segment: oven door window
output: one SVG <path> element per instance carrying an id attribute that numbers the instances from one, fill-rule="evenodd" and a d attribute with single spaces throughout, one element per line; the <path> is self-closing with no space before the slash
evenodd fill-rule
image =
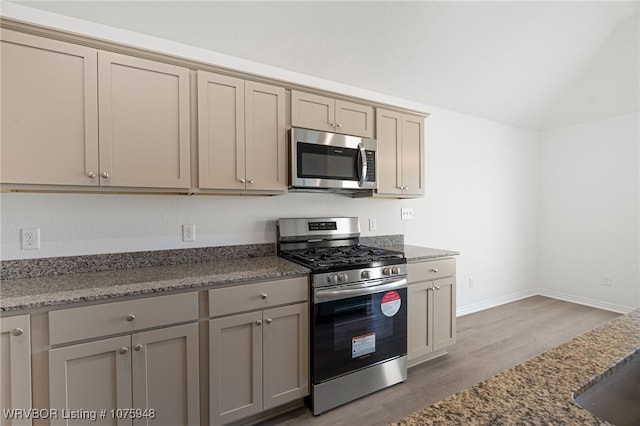
<path id="1" fill-rule="evenodd" d="M 313 306 L 313 373 L 313 383 L 316 384 L 407 353 L 407 288 L 392 291 L 315 304 Z"/>
<path id="2" fill-rule="evenodd" d="M 331 179 L 336 180 L 358 180 L 358 165 L 359 151 L 356 149 L 297 142 L 297 169 L 299 178 Z"/>

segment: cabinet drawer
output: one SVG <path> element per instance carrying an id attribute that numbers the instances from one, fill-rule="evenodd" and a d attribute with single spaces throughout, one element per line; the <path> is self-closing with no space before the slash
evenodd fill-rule
<path id="1" fill-rule="evenodd" d="M 308 281 L 306 277 L 300 277 L 281 280 L 229 287 L 219 289 L 209 290 L 209 310 L 210 316 L 219 316 L 239 312 L 265 308 L 278 305 L 306 301 L 308 300 Z"/>
<path id="2" fill-rule="evenodd" d="M 183 322 L 197 320 L 198 316 L 198 303 L 197 292 L 188 293 L 148 298 L 52 311 L 49 315 L 49 322 L 50 344 L 53 345 L 77 340 L 88 339 L 109 335 Z"/>
<path id="3" fill-rule="evenodd" d="M 455 275 L 455 258 L 447 258 L 449 259 L 444 259 L 408 264 L 408 279 L 409 283 L 419 282 L 428 280 L 432 280 Z"/>

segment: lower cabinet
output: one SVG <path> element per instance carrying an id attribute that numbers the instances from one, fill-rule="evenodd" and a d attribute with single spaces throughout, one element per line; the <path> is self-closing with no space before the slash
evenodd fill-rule
<path id="1" fill-rule="evenodd" d="M 32 425 L 31 419 L 14 411 L 7 415 L 4 410 L 24 410 L 23 413 L 32 408 L 31 391 L 31 371 L 30 318 L 28 314 L 14 317 L 1 318 L 0 323 L 0 406 L 3 410 L 0 421 L 0 425 L 5 426 Z"/>
<path id="2" fill-rule="evenodd" d="M 242 419 L 309 395 L 308 306 L 306 302 L 256 310 L 209 320 L 210 394 L 210 421 L 212 425 L 218 425 Z M 269 282 L 264 288 L 256 287 L 256 298 L 246 297 L 247 301 L 264 299 L 268 304 Z M 246 288 L 238 288 L 239 292 L 246 293 Z M 306 288 L 306 279 L 300 280 Z M 216 298 L 214 289 L 211 297 Z"/>
<path id="3" fill-rule="evenodd" d="M 153 297 L 52 311 L 48 315 L 50 348 L 48 352 L 49 384 L 49 407 L 58 410 L 58 416 L 51 416 L 51 425 L 79 425 L 94 424 L 117 425 L 183 425 L 198 426 L 200 422 L 199 397 L 199 333 L 197 292 Z M 86 418 L 92 414 L 98 418 Z"/>
<path id="4" fill-rule="evenodd" d="M 408 363 L 410 367 L 446 353 L 444 349 L 456 343 L 456 314 L 455 259 L 444 259 L 432 261 L 409 264 L 408 281 Z"/>
<path id="5" fill-rule="evenodd" d="M 173 425 L 199 425 L 198 396 L 199 392 L 198 371 L 198 323 L 170 327 L 49 350 L 50 382 L 50 407 L 71 412 L 85 410 L 98 413 L 96 424 Z M 52 419 L 52 424 L 87 424 L 87 419 L 59 419 Z M 105 418 L 100 419 L 102 410 L 106 410 Z"/>

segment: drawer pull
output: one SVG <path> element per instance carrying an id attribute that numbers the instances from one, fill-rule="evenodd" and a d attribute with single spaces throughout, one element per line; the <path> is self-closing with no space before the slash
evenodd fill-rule
<path id="1" fill-rule="evenodd" d="M 268 296 L 266 296 L 268 295 L 264 293 L 260 295 L 260 297 L 262 300 L 266 300 Z"/>
<path id="2" fill-rule="evenodd" d="M 134 350 L 136 351 L 140 351 L 142 348 L 143 347 L 142 344 L 137 344 L 134 346 Z"/>
<path id="3" fill-rule="evenodd" d="M 436 273 L 438 272 L 438 269 L 437 268 L 433 268 L 432 267 L 431 272 Z"/>
<path id="4" fill-rule="evenodd" d="M 441 287 L 436 285 L 437 286 L 432 287 L 436 290 L 440 290 L 441 288 Z"/>
<path id="5" fill-rule="evenodd" d="M 119 353 L 123 355 L 128 353 L 129 349 L 126 347 L 121 347 L 119 351 Z"/>
<path id="6" fill-rule="evenodd" d="M 14 337 L 15 336 L 21 336 L 24 332 L 25 331 L 21 328 L 15 328 L 12 333 Z"/>
<path id="7" fill-rule="evenodd" d="M 270 318 L 266 318 L 268 319 L 265 319 L 266 324 L 270 324 L 272 323 L 272 319 Z"/>
<path id="8" fill-rule="evenodd" d="M 136 317 L 134 314 L 129 314 L 126 318 L 127 321 L 130 322 L 134 321 Z"/>
<path id="9" fill-rule="evenodd" d="M 263 322 L 262 320 L 257 320 L 256 323 L 257 326 L 261 326 Z"/>

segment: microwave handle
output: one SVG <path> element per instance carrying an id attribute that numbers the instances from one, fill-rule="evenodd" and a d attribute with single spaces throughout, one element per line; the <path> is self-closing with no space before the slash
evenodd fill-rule
<path id="1" fill-rule="evenodd" d="M 359 185 L 362 189 L 364 187 L 367 177 L 367 158 L 365 149 L 362 143 L 358 144 L 359 150 L 359 163 L 361 164 L 360 171 L 360 176 Z"/>

